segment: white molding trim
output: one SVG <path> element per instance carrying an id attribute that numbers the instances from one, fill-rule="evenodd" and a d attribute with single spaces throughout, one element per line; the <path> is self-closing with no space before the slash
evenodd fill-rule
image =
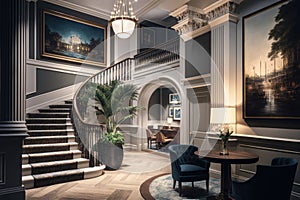
<path id="1" fill-rule="evenodd" d="M 171 16 L 176 17 L 182 13 L 188 10 L 190 10 L 201 14 L 205 14 L 203 10 L 199 8 L 191 6 L 187 4 L 186 4 L 181 7 L 177 9 L 170 13 L 168 14 Z"/>
<path id="2" fill-rule="evenodd" d="M 177 16 L 188 9 L 188 5 L 186 4 L 181 7 L 177 9 L 170 13 L 168 14 L 171 16 L 176 17 Z"/>
<path id="3" fill-rule="evenodd" d="M 241 137 L 246 138 L 264 139 L 265 140 L 277 141 L 282 142 L 280 141 L 284 142 L 288 142 L 299 143 L 300 145 L 300 140 L 298 139 L 293 139 L 283 138 L 273 137 L 263 136 L 253 135 L 237 134 L 233 134 L 233 136 Z"/>
<path id="4" fill-rule="evenodd" d="M 176 30 L 180 27 L 186 24 L 188 24 L 189 20 L 189 18 L 185 18 L 185 19 L 178 21 L 178 23 L 173 26 L 171 27 Z"/>
<path id="5" fill-rule="evenodd" d="M 205 25 L 207 26 L 204 26 L 191 32 L 186 33 L 179 36 L 185 41 L 187 41 L 194 38 L 204 34 L 210 31 L 211 31 L 211 29 L 209 25 Z"/>
<path id="6" fill-rule="evenodd" d="M 207 13 L 214 10 L 219 7 L 225 4 L 225 3 L 232 2 L 239 4 L 244 0 L 220 0 L 210 5 L 203 9 L 204 12 Z"/>
<path id="7" fill-rule="evenodd" d="M 184 86 L 188 89 L 194 88 L 209 87 L 211 86 L 211 82 L 210 77 L 211 79 L 211 74 L 209 74 L 211 73 L 207 74 L 196 76 L 189 78 L 183 79 L 182 82 Z"/>
<path id="8" fill-rule="evenodd" d="M 72 99 L 75 93 L 79 87 L 82 83 L 78 83 L 78 84 L 70 86 L 60 89 L 43 94 L 27 99 L 26 100 L 26 113 L 33 112 L 37 110 L 38 109 L 43 108 L 51 104 L 62 102 L 62 101 Z"/>
<path id="9" fill-rule="evenodd" d="M 86 76 L 91 76 L 106 68 L 93 67 L 91 66 L 78 66 L 62 64 L 49 62 L 38 60 L 31 59 L 27 59 L 26 64 L 29 65 L 34 66 L 37 68 L 49 70 L 66 73 L 79 75 Z"/>
<path id="10" fill-rule="evenodd" d="M 212 28 L 226 22 L 230 21 L 236 23 L 238 22 L 239 18 L 238 16 L 228 13 L 224 15 L 220 17 L 219 17 L 214 20 L 210 22 L 209 23 L 210 27 Z"/>
<path id="11" fill-rule="evenodd" d="M 141 16 L 148 12 L 152 9 L 156 7 L 161 3 L 160 0 L 152 0 L 151 2 L 146 5 L 146 6 L 138 10 L 136 10 L 136 13 L 135 11 L 137 17 L 139 18 L 139 17 L 143 18 Z"/>
<path id="12" fill-rule="evenodd" d="M 36 88 L 36 67 L 32 65 L 26 65 L 26 95 L 28 95 L 32 93 L 35 93 L 37 89 Z"/>
<path id="13" fill-rule="evenodd" d="M 107 10 L 96 9 L 98 10 L 85 7 L 72 3 L 62 0 L 43 0 L 43 1 L 57 5 L 67 8 L 84 13 L 90 15 L 103 19 L 108 20 L 110 19 L 110 12 L 105 11 Z"/>
<path id="14" fill-rule="evenodd" d="M 180 67 L 179 64 L 179 60 L 175 60 L 175 61 L 167 63 L 156 65 L 158 64 L 149 65 L 143 65 L 135 66 L 135 72 L 133 76 L 133 80 L 137 79 L 135 78 L 145 77 L 154 73 L 160 73 L 158 72 L 164 73 L 168 73 L 166 72 L 172 71 L 177 68 Z"/>

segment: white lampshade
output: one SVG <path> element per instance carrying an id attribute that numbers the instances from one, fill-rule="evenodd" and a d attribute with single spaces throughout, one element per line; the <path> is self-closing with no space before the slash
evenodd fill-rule
<path id="1" fill-rule="evenodd" d="M 235 108 L 227 108 L 222 107 L 224 108 L 211 108 L 210 123 L 215 124 L 232 124 L 236 123 L 236 117 Z"/>
<path id="2" fill-rule="evenodd" d="M 136 21 L 132 20 L 133 19 L 120 18 L 118 19 L 116 19 L 111 22 L 113 30 L 118 37 L 124 39 L 129 38 L 133 32 L 136 25 Z"/>
<path id="3" fill-rule="evenodd" d="M 168 117 L 167 119 L 167 123 L 170 124 L 174 123 L 173 122 L 173 118 Z"/>

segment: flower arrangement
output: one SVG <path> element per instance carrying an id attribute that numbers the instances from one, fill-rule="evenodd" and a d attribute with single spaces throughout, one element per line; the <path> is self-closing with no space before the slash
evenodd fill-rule
<path id="1" fill-rule="evenodd" d="M 230 137 L 233 132 L 228 126 L 223 126 L 223 128 L 219 130 L 220 133 L 218 135 L 219 137 L 222 141 L 222 151 L 219 153 L 222 155 L 228 155 L 229 153 L 227 148 L 227 144 Z"/>
<path id="2" fill-rule="evenodd" d="M 225 142 L 226 141 L 228 141 L 230 137 L 233 132 L 228 126 L 224 126 L 223 128 L 219 130 L 220 133 L 218 135 L 221 140 Z"/>

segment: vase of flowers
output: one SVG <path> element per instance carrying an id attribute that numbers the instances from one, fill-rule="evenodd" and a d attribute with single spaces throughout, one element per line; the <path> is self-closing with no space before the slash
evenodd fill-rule
<path id="1" fill-rule="evenodd" d="M 228 141 L 230 137 L 233 132 L 233 131 L 228 128 L 230 127 L 223 127 L 220 131 L 219 129 L 220 133 L 218 135 L 222 142 L 221 144 L 222 146 L 221 145 L 221 150 L 220 154 L 223 155 L 227 155 L 229 154 L 228 149 Z"/>

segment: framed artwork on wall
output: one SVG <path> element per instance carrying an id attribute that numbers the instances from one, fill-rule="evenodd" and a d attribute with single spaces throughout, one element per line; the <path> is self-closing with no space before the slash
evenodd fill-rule
<path id="1" fill-rule="evenodd" d="M 243 95 L 243 114 L 245 119 L 250 118 L 264 118 L 268 119 L 277 118 L 289 118 L 300 119 L 300 113 L 300 97 L 300 34 L 295 34 L 299 28 L 300 24 L 299 20 L 300 16 L 299 12 L 300 8 L 299 1 L 295 0 L 289 1 L 282 1 L 244 17 L 243 20 Z"/>
<path id="2" fill-rule="evenodd" d="M 179 96 L 177 93 L 172 93 L 174 94 L 169 94 L 169 103 L 172 104 L 176 104 L 181 103 Z"/>
<path id="3" fill-rule="evenodd" d="M 169 112 L 168 116 L 170 117 L 173 117 L 174 115 L 174 108 L 173 107 L 169 107 L 169 111 L 168 114 Z"/>
<path id="4" fill-rule="evenodd" d="M 141 48 L 150 48 L 155 46 L 155 31 L 150 28 L 143 27 L 141 30 Z"/>
<path id="5" fill-rule="evenodd" d="M 174 107 L 174 112 L 173 119 L 176 120 L 180 120 L 181 118 L 181 107 Z"/>
<path id="6" fill-rule="evenodd" d="M 98 24 L 93 23 L 61 13 L 55 11 L 43 10 L 42 13 L 42 50 L 41 55 L 45 57 L 57 59 L 79 63 L 101 66 L 105 66 L 106 62 L 106 28 Z"/>

